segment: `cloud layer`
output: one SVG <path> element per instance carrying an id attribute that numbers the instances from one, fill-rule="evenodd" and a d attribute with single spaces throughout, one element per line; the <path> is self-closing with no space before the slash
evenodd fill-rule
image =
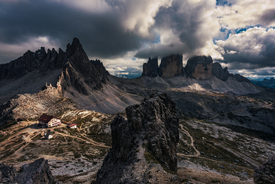
<path id="1" fill-rule="evenodd" d="M 265 73 L 273 74 L 275 63 L 275 12 L 275 5 L 274 0 L 164 0 L 138 0 L 85 0 L 81 1 L 69 0 L 46 0 L 42 1 L 32 0 L 1 0 L 0 5 L 0 64 L 8 62 L 18 57 L 28 50 L 34 51 L 43 46 L 47 48 L 64 48 L 75 37 L 79 38 L 87 53 L 91 59 L 99 58 L 113 74 L 138 73 L 141 69 L 141 65 L 149 57 L 162 57 L 172 54 L 182 54 L 185 60 L 194 55 L 210 55 L 216 60 L 229 67 L 230 71 L 256 76 Z"/>

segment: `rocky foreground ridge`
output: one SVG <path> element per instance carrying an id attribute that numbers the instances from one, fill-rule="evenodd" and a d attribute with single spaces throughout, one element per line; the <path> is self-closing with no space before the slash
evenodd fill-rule
<path id="1" fill-rule="evenodd" d="M 14 167 L 5 165 L 4 164 L 0 164 L 0 182 L 6 183 L 23 184 L 23 183 L 30 184 L 51 184 L 56 183 L 56 179 L 53 177 L 51 172 L 49 168 L 48 161 L 43 158 L 42 158 L 35 161 L 29 165 L 23 165 L 19 174 Z"/>
<path id="2" fill-rule="evenodd" d="M 267 161 L 269 162 L 264 163 L 262 166 L 255 170 L 254 181 L 258 184 L 262 184 L 275 183 L 275 155 L 274 155 Z"/>
<path id="3" fill-rule="evenodd" d="M 127 120 L 121 116 L 116 117 L 111 124 L 112 136 L 112 147 L 105 158 L 102 166 L 97 175 L 97 183 L 163 183 L 169 182 L 173 176 L 171 173 L 177 173 L 177 144 L 179 140 L 178 119 L 176 116 L 176 112 L 175 103 L 166 94 L 162 94 L 146 100 L 139 105 L 130 106 L 126 108 Z M 175 183 L 177 183 L 175 178 Z"/>

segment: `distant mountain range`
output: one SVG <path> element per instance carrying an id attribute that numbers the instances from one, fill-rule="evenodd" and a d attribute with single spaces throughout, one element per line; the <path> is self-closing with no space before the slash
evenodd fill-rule
<path id="1" fill-rule="evenodd" d="M 175 54 L 162 58 L 159 66 L 158 58 L 149 58 L 148 62 L 143 64 L 143 70 L 142 75 L 132 79 L 113 76 L 108 72 L 99 60 L 89 60 L 79 40 L 74 38 L 72 44 L 67 45 L 66 51 L 53 49 L 46 52 L 43 47 L 35 52 L 27 51 L 22 57 L 0 66 L 0 160 L 13 165 L 18 165 L 37 158 L 46 157 L 51 161 L 52 166 L 44 171 L 51 170 L 58 180 L 81 183 L 95 181 L 99 183 L 160 183 L 164 181 L 172 183 L 182 183 L 187 178 L 191 178 L 187 174 L 197 176 L 203 170 L 202 180 L 206 183 L 223 180 L 216 180 L 219 176 L 212 177 L 212 170 L 217 174 L 222 173 L 231 181 L 226 183 L 250 183 L 254 174 L 252 169 L 259 167 L 274 150 L 275 116 L 275 98 L 274 91 L 258 86 L 239 74 L 231 74 L 218 63 L 213 63 L 211 56 L 194 56 L 188 60 L 186 66 L 183 66 L 182 55 Z M 52 141 L 39 139 L 45 130 L 29 125 L 30 121 L 34 125 L 43 113 L 60 118 L 64 127 L 54 127 L 55 135 Z M 65 126 L 70 123 L 77 124 L 77 131 L 69 130 Z M 31 164 L 28 168 L 23 165 L 20 169 L 25 173 L 32 169 Z M 258 182 L 265 168 L 261 168 L 257 174 Z M 12 180 L 5 172 L 1 178 Z M 245 180 L 243 182 L 234 182 L 236 178 Z M 21 126 L 23 121 L 26 127 Z M 267 163 L 268 167 L 273 164 Z"/>
<path id="2" fill-rule="evenodd" d="M 275 89 L 275 80 L 273 77 L 269 79 L 265 79 L 261 81 L 251 80 L 251 82 L 259 86 L 270 88 L 271 88 Z"/>
<path id="3" fill-rule="evenodd" d="M 218 123 L 229 124 L 270 132 L 274 131 L 273 125 L 270 125 L 270 120 L 275 118 L 275 114 L 274 107 L 264 103 L 254 103 L 249 99 L 237 96 L 242 95 L 262 93 L 266 90 L 258 86 L 239 74 L 234 75 L 229 73 L 227 68 L 222 68 L 219 63 L 213 63 L 211 56 L 196 56 L 189 59 L 186 66 L 183 66 L 182 55 L 172 55 L 162 58 L 159 66 L 157 58 L 149 58 L 148 62 L 143 64 L 143 69 L 142 76 L 133 79 L 121 78 L 110 75 L 103 65 L 99 60 L 90 61 L 78 39 L 74 38 L 72 44 L 68 44 L 66 51 L 60 50 L 57 52 L 53 49 L 46 52 L 43 47 L 35 52 L 28 51 L 21 57 L 8 63 L 0 66 L 0 119 L 9 117 L 14 119 L 19 118 L 26 119 L 39 117 L 43 112 L 52 115 L 60 114 L 69 109 L 83 109 L 112 114 L 122 112 L 127 106 L 139 103 L 157 92 L 167 93 L 175 102 L 180 113 L 189 117 L 201 119 L 207 119 Z M 263 104 L 266 108 L 262 108 Z M 274 115 L 274 118 L 269 118 Z"/>

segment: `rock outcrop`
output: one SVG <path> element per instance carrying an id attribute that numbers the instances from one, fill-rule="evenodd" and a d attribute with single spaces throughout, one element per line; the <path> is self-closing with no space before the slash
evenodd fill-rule
<path id="1" fill-rule="evenodd" d="M 255 170 L 254 178 L 254 182 L 257 184 L 268 184 L 275 183 L 275 156 L 271 157 L 268 162 L 264 164 L 259 168 Z"/>
<path id="2" fill-rule="evenodd" d="M 176 146 L 179 139 L 178 124 L 178 119 L 176 116 L 176 112 L 175 103 L 166 94 L 161 94 L 145 101 L 138 105 L 130 106 L 126 108 L 127 120 L 121 116 L 116 117 L 111 124 L 112 136 L 112 147 L 104 160 L 103 164 L 97 175 L 97 183 L 146 183 L 150 181 L 152 183 L 162 183 L 161 178 L 171 175 L 163 170 L 163 167 L 166 171 L 177 172 L 177 148 Z"/>
<path id="3" fill-rule="evenodd" d="M 96 89 L 100 89 L 102 88 L 102 84 L 106 84 L 108 72 L 105 70 L 104 65 L 100 66 L 100 61 L 93 62 L 89 61 L 88 57 L 85 52 L 81 44 L 77 38 L 74 38 L 72 45 L 68 44 L 67 47 L 66 53 L 68 62 L 66 64 L 63 68 L 63 70 L 61 75 L 61 79 L 60 83 L 65 91 L 67 87 L 71 86 L 76 89 L 79 93 L 86 95 L 88 95 L 87 89 L 87 85 L 89 88 Z"/>
<path id="4" fill-rule="evenodd" d="M 185 72 L 188 77 L 198 79 L 207 79 L 211 78 L 212 69 L 212 65 L 213 61 L 211 56 L 197 56 L 190 58 L 187 62 L 187 64 L 185 68 Z"/>
<path id="5" fill-rule="evenodd" d="M 169 77 L 180 76 L 182 73 L 183 66 L 182 59 L 182 55 L 178 55 L 180 54 L 176 55 L 171 55 L 167 57 L 162 58 L 161 63 L 159 69 L 159 76 L 162 77 Z"/>
<path id="6" fill-rule="evenodd" d="M 5 165 L 1 163 L 0 166 L 0 184 L 1 182 L 6 183 L 10 183 L 16 178 L 18 174 L 15 168 L 14 167 Z"/>
<path id="7" fill-rule="evenodd" d="M 0 165 L 0 182 L 10 183 L 14 183 L 23 184 L 23 183 L 30 184 L 51 184 L 56 183 L 56 179 L 53 176 L 49 168 L 48 161 L 43 158 L 37 160 L 32 163 L 27 167 L 23 168 L 25 169 L 20 173 L 17 172 L 14 167 L 8 166 L 1 164 Z"/>
<path id="8" fill-rule="evenodd" d="M 143 71 L 142 76 L 155 77 L 159 76 L 158 75 L 158 58 L 152 58 L 154 59 L 149 58 L 148 62 L 143 64 Z"/>
<path id="9" fill-rule="evenodd" d="M 45 71 L 49 70 L 58 69 L 62 68 L 67 61 L 65 59 L 61 53 L 65 53 L 60 49 L 60 54 L 58 54 L 54 48 L 51 50 L 48 49 L 46 53 L 44 46 L 40 48 L 42 49 L 40 49 L 35 52 L 28 51 L 22 56 L 17 59 L 12 61 L 9 63 L 0 65 L 0 80 L 3 79 L 16 79 L 21 77 L 35 70 Z"/>
<path id="10" fill-rule="evenodd" d="M 59 49 L 59 54 L 55 49 L 49 50 L 46 52 L 44 47 L 43 47 L 35 52 L 27 51 L 24 55 L 13 61 L 9 63 L 0 65 L 0 79 L 16 79 L 21 77 L 35 70 L 41 72 L 45 73 L 50 70 L 62 69 L 62 67 L 64 72 L 68 67 L 68 63 L 86 78 L 85 82 L 89 85 L 96 86 L 96 88 L 101 88 L 101 82 L 106 83 L 108 73 L 105 69 L 103 65 L 100 65 L 100 61 L 96 60 L 90 62 L 80 42 L 77 38 L 74 38 L 72 44 L 68 44 L 65 52 L 61 49 Z M 74 81 L 70 81 L 70 85 L 74 85 Z M 79 87 L 77 83 L 75 87 Z"/>
<path id="11" fill-rule="evenodd" d="M 219 64 L 221 63 L 216 62 L 212 64 L 212 75 L 213 75 L 219 79 L 225 81 L 227 80 L 230 75 L 228 71 L 228 68 L 226 67 L 223 69 L 221 65 Z"/>

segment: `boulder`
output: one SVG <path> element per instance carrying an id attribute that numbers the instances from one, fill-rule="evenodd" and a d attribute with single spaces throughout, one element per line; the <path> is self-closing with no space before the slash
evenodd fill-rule
<path id="1" fill-rule="evenodd" d="M 176 55 L 171 55 L 167 57 L 162 58 L 161 63 L 159 69 L 159 76 L 162 77 L 169 77 L 180 76 L 182 73 L 183 66 L 182 59 L 182 55 L 178 55 L 180 54 Z"/>
<path id="2" fill-rule="evenodd" d="M 179 140 L 178 123 L 178 119 L 176 116 L 176 110 L 175 103 L 166 94 L 161 94 L 144 101 L 139 105 L 130 106 L 126 108 L 127 120 L 121 116 L 116 117 L 111 124 L 112 138 L 112 147 L 105 158 L 102 166 L 97 175 L 97 183 L 146 183 L 150 180 L 160 184 L 161 178 L 176 172 L 177 170 L 177 144 Z"/>

